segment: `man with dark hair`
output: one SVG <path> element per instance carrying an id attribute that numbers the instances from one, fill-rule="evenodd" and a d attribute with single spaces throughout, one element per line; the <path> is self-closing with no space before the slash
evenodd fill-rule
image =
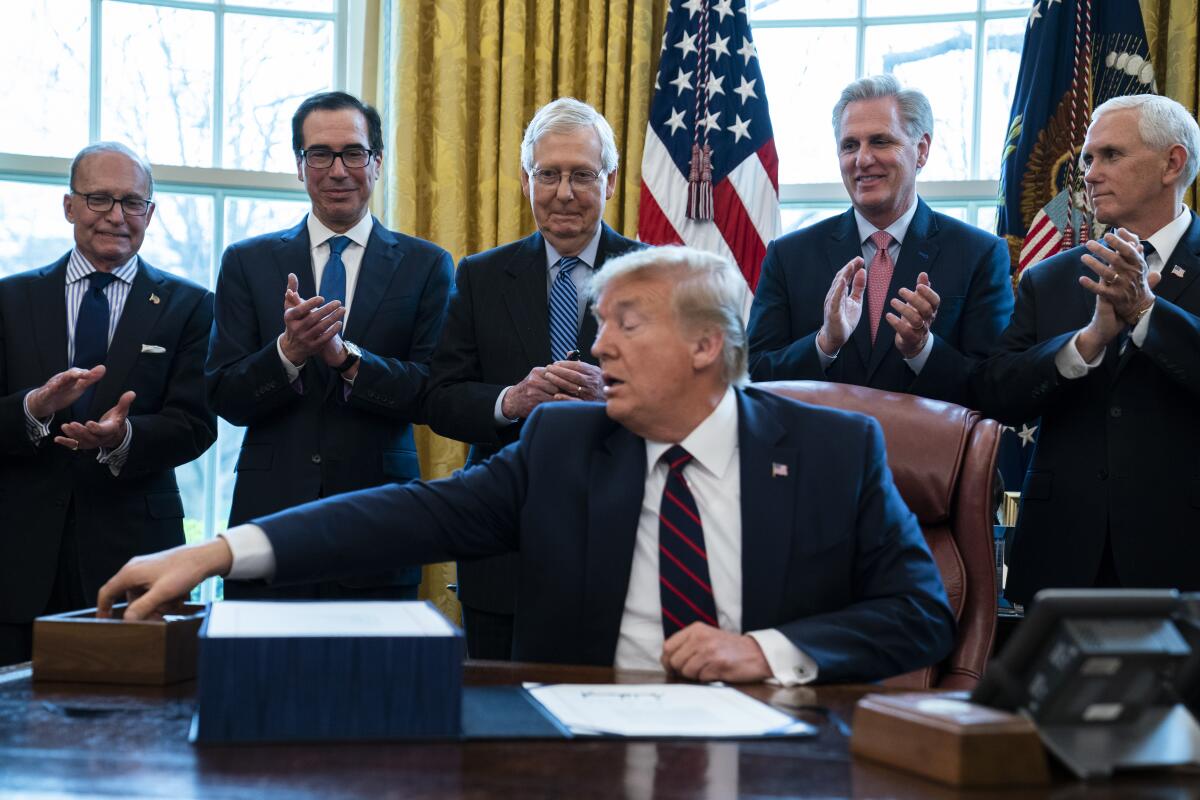
<path id="1" fill-rule="evenodd" d="M 922 92 L 902 88 L 892 75 L 865 77 L 847 85 L 833 110 L 833 124 L 842 177 L 853 206 L 847 212 L 777 239 L 768 248 L 750 316 L 751 377 L 756 380 L 829 380 L 915 394 L 967 405 L 970 366 L 985 357 L 1006 323 L 1012 308 L 1008 250 L 1000 238 L 932 210 L 917 195 L 916 178 L 929 156 L 934 116 Z"/>
<path id="2" fill-rule="evenodd" d="M 1104 236 L 1040 262 L 1021 274 L 1014 316 L 990 358 L 975 371 L 975 387 L 982 411 L 1009 425 L 1036 418 L 1041 419 L 1035 451 L 1024 483 L 1005 596 L 1024 604 L 1046 587 L 1150 587 L 1200 591 L 1200 280 L 1200 219 L 1183 201 L 1200 168 L 1200 126 L 1190 111 L 1170 98 L 1146 94 L 1115 97 L 1096 107 L 1081 152 L 1086 187 L 1097 221 L 1111 228 Z"/>
<path id="3" fill-rule="evenodd" d="M 439 434 L 472 444 L 468 464 L 481 462 L 518 437 L 524 420 L 542 402 L 601 399 L 600 372 L 590 351 L 596 328 L 583 295 L 588 280 L 612 257 L 643 246 L 619 235 L 602 221 L 605 204 L 615 190 L 619 157 L 610 125 L 594 108 L 573 98 L 559 98 L 538 110 L 525 131 L 521 148 L 522 189 L 531 206 L 537 229 L 532 235 L 461 260 L 445 331 L 434 358 L 426 407 L 431 427 Z M 516 557 L 502 556 L 458 564 L 458 585 L 469 654 L 474 658 L 509 659 L 511 650 L 513 615 L 518 583 Z"/>
<path id="4" fill-rule="evenodd" d="M 604 403 L 544 403 L 529 416 L 518 441 L 483 463 L 445 480 L 363 490 L 254 520 L 210 542 L 135 559 L 103 587 L 97 601 L 104 616 L 114 600 L 130 598 L 127 619 L 146 619 L 211 574 L 241 575 L 283 582 L 358 573 L 375 567 L 516 552 L 520 570 L 512 655 L 518 660 L 658 670 L 695 680 L 807 682 L 872 681 L 930 665 L 944 659 L 954 642 L 954 621 L 940 577 L 917 521 L 894 487 L 878 423 L 866 416 L 806 405 L 746 385 L 746 338 L 741 316 L 745 280 L 730 260 L 687 248 L 667 246 L 613 258 L 597 275 L 590 290 L 599 326 L 592 350 L 601 365 Z"/>
<path id="5" fill-rule="evenodd" d="M 385 229 L 369 212 L 368 203 L 383 160 L 383 142 L 378 112 L 349 94 L 329 91 L 304 100 L 292 119 L 298 177 L 311 198 L 311 212 L 296 227 L 233 244 L 224 254 L 217 289 L 215 321 L 206 367 L 208 396 L 213 409 L 230 423 L 247 427 L 238 462 L 230 525 L 332 494 L 420 477 L 411 423 L 420 419 L 420 400 L 428 363 L 442 326 L 452 275 L 449 253 L 428 242 Z M 406 569 L 346 581 L 293 587 L 281 592 L 247 584 L 226 584 L 226 597 L 303 598 L 413 598 L 420 580 L 420 570 Z"/>
<path id="6" fill-rule="evenodd" d="M 199 286 L 154 268 L 137 255 L 155 211 L 150 164 L 121 144 L 102 142 L 85 147 L 70 164 L 70 189 L 63 199 L 64 214 L 74 229 L 74 248 L 53 264 L 0 281 L 0 666 L 30 658 L 32 620 L 37 616 L 88 607 L 111 568 L 136 555 L 183 543 L 183 509 L 174 469 L 200 456 L 216 438 L 216 420 L 203 403 L 203 356 L 212 320 L 212 294 Z"/>

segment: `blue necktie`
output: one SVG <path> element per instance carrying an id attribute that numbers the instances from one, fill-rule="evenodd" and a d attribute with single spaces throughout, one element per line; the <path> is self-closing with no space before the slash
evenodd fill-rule
<path id="1" fill-rule="evenodd" d="M 683 474 L 683 469 L 692 459 L 691 454 L 679 445 L 674 445 L 662 457 L 669 469 L 660 505 L 659 554 L 662 621 L 665 639 L 696 621 L 719 628 L 700 515 L 693 495 Z"/>
<path id="2" fill-rule="evenodd" d="M 117 278 L 112 273 L 94 271 L 86 276 L 89 284 L 80 303 L 74 334 L 74 367 L 88 369 L 104 363 L 107 355 L 110 318 L 110 305 L 103 291 Z M 94 383 L 72 404 L 71 410 L 74 420 L 84 421 L 96 388 Z"/>
<path id="3" fill-rule="evenodd" d="M 346 301 L 346 272 L 342 254 L 351 241 L 347 236 L 337 236 L 328 240 L 330 251 L 329 258 L 323 269 L 319 292 L 327 303 L 333 300 L 339 300 L 344 306 Z"/>
<path id="4" fill-rule="evenodd" d="M 567 256 L 558 261 L 559 270 L 552 286 L 549 301 L 551 361 L 565 360 L 568 353 L 576 348 L 576 342 L 578 334 L 578 311 L 576 287 L 571 277 L 571 271 L 582 261 L 578 258 Z"/>

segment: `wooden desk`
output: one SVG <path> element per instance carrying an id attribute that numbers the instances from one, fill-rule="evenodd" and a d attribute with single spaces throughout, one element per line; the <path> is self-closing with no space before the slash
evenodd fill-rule
<path id="1" fill-rule="evenodd" d="M 852 761 L 836 724 L 816 713 L 799 713 L 821 728 L 816 739 L 749 742 L 702 742 L 538 741 L 195 747 L 185 741 L 191 720 L 194 683 L 160 689 L 31 683 L 28 666 L 0 669 L 0 793 L 132 797 L 284 799 L 349 797 L 480 798 L 685 798 L 770 797 L 1009 798 L 1052 798 L 1056 800 L 1143 797 L 1165 800 L 1200 798 L 1200 776 L 1177 774 L 1124 778 L 1108 785 L 1063 784 L 1047 792 L 959 793 L 882 767 Z M 512 684 L 524 680 L 586 682 L 652 682 L 662 677 L 603 669 L 469 662 L 466 681 L 473 684 Z M 781 704 L 822 705 L 849 723 L 856 698 L 877 687 L 833 687 L 782 689 L 758 686 L 746 690 L 760 699 Z"/>

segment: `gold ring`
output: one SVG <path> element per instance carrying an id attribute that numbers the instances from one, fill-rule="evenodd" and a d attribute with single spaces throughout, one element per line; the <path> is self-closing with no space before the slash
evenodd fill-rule
<path id="1" fill-rule="evenodd" d="M 71 450 L 76 451 L 78 450 L 79 446 L 78 442 L 72 442 L 71 449 Z"/>

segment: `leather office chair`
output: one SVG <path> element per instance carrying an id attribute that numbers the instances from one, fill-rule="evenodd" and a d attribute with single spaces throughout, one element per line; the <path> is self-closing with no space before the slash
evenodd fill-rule
<path id="1" fill-rule="evenodd" d="M 885 438 L 889 465 L 901 496 L 917 517 L 941 574 L 958 627 L 956 645 L 950 656 L 940 664 L 885 681 L 889 685 L 918 688 L 971 689 L 978 681 L 990 656 L 996 629 L 998 588 L 996 584 L 993 548 L 994 498 L 997 457 L 1001 424 L 960 406 L 906 394 L 886 392 L 854 385 L 808 381 L 757 383 L 759 388 L 815 405 L 828 406 L 866 414 L 879 420 Z"/>

